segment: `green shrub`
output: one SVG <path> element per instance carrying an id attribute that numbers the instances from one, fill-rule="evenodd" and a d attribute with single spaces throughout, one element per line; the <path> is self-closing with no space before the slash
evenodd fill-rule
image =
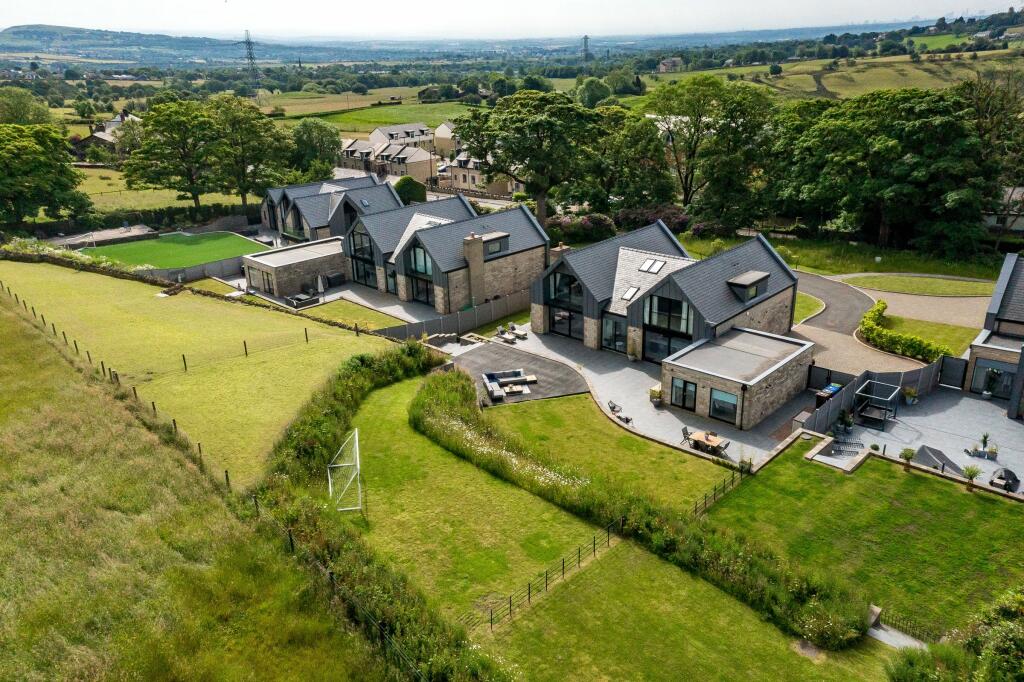
<path id="1" fill-rule="evenodd" d="M 572 215 L 556 216 L 548 219 L 546 229 L 552 242 L 579 243 L 590 243 L 613 237 L 616 233 L 615 225 L 611 218 L 606 215 L 598 213 L 593 213 L 580 216 Z"/>
<path id="2" fill-rule="evenodd" d="M 705 579 L 754 608 L 779 627 L 827 649 L 839 650 L 859 640 L 865 630 L 867 603 L 831 581 L 807 574 L 788 564 L 771 551 L 693 516 L 658 506 L 648 498 L 603 479 L 587 476 L 559 465 L 487 422 L 479 408 L 473 379 L 461 371 L 430 375 L 410 406 L 410 423 L 419 431 L 458 456 L 601 527 L 622 520 L 622 534 L 633 538 L 657 555 Z"/>
<path id="3" fill-rule="evenodd" d="M 395 183 L 394 188 L 402 202 L 407 205 L 414 202 L 424 203 L 427 199 L 427 193 L 426 186 L 409 176 L 403 176 Z"/>
<path id="4" fill-rule="evenodd" d="M 917 336 L 892 331 L 884 327 L 885 318 L 884 314 L 888 304 L 883 300 L 879 300 L 864 314 L 858 328 L 860 334 L 867 343 L 881 350 L 927 362 L 933 362 L 943 355 L 952 355 L 952 351 L 948 347 L 930 342 Z"/>

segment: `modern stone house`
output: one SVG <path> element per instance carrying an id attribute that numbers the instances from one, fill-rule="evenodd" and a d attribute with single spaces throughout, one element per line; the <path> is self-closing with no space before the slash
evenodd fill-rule
<path id="1" fill-rule="evenodd" d="M 526 191 L 523 184 L 503 175 L 499 176 L 488 182 L 485 177 L 482 161 L 470 156 L 464 152 L 460 152 L 451 162 L 441 164 L 438 173 L 438 181 L 440 186 L 450 188 L 457 191 L 475 191 L 498 196 L 510 196 L 516 192 Z"/>
<path id="2" fill-rule="evenodd" d="M 384 144 L 403 145 L 423 148 L 429 151 L 434 151 L 434 131 L 424 123 L 416 122 L 406 124 L 378 127 L 369 134 L 370 145 L 377 146 Z"/>
<path id="3" fill-rule="evenodd" d="M 434 131 L 433 143 L 435 153 L 439 156 L 446 159 L 453 157 L 461 146 L 455 131 L 454 124 L 446 120 L 438 126 Z"/>
<path id="4" fill-rule="evenodd" d="M 272 228 L 272 216 L 276 215 L 276 229 L 284 241 L 313 241 L 343 234 L 360 216 L 402 207 L 402 202 L 390 184 L 377 184 L 375 178 L 349 178 L 326 182 L 269 190 L 261 211 L 265 216 L 265 226 Z"/>
<path id="5" fill-rule="evenodd" d="M 248 288 L 279 298 L 291 297 L 303 293 L 314 294 L 342 283 L 347 277 L 346 267 L 348 263 L 342 249 L 342 240 L 339 236 L 325 239 L 266 251 L 257 254 L 243 257 L 242 262 Z"/>
<path id="6" fill-rule="evenodd" d="M 375 174 L 380 177 L 395 176 L 409 176 L 424 184 L 436 174 L 435 157 L 428 148 L 394 143 L 373 144 L 364 140 L 344 140 L 339 163 L 341 168 Z"/>
<path id="7" fill-rule="evenodd" d="M 557 334 L 580 340 L 588 348 L 626 354 L 628 358 L 661 364 L 663 397 L 672 405 L 750 428 L 805 387 L 813 344 L 786 337 L 792 326 L 797 277 L 762 236 L 708 258 L 696 262 L 663 223 L 659 222 L 578 250 L 551 249 L 559 257 L 531 287 L 531 326 L 537 334 Z"/>
<path id="8" fill-rule="evenodd" d="M 1024 412 L 1024 358 L 1021 353 L 1024 342 L 1024 258 L 1017 254 L 1007 254 L 995 287 L 991 302 L 987 311 L 983 330 L 971 345 L 966 377 L 967 384 L 965 388 L 975 393 L 990 392 L 993 397 L 1008 400 L 1008 417 L 1019 418 Z"/>

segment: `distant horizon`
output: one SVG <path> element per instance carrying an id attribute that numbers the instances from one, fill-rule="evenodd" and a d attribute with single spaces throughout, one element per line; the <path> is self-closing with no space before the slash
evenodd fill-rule
<path id="1" fill-rule="evenodd" d="M 422 5 L 404 0 L 394 0 L 384 9 L 360 4 L 340 11 L 335 3 L 322 3 L 315 0 L 295 0 L 286 8 L 269 0 L 249 0 L 241 11 L 231 1 L 183 0 L 165 6 L 119 5 L 117 15 L 103 15 L 105 25 L 98 25 L 95 9 L 69 0 L 39 0 L 31 4 L 4 9 L 4 28 L 25 25 L 47 25 L 109 31 L 236 40 L 248 28 L 255 38 L 273 42 L 497 40 L 501 41 L 574 38 L 587 34 L 600 38 L 718 34 L 905 23 L 930 24 L 941 16 L 978 16 L 989 12 L 980 8 L 952 12 L 947 4 L 927 0 L 866 0 L 854 8 L 845 3 L 798 0 L 765 3 L 743 0 L 731 4 L 710 6 L 696 0 L 632 0 L 624 11 L 622 3 L 605 0 L 568 0 L 558 3 L 546 3 L 541 0 L 522 0 L 515 11 L 492 11 L 465 0 L 453 0 L 442 7 L 423 13 Z M 328 26 L 344 26 L 344 30 L 324 30 Z M 211 29 L 232 26 L 231 30 Z"/>

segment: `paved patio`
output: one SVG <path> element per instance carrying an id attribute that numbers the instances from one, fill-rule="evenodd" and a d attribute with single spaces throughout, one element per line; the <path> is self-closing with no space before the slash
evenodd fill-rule
<path id="1" fill-rule="evenodd" d="M 941 388 L 924 397 L 914 406 L 901 405 L 896 421 L 884 432 L 859 426 L 855 427 L 851 437 L 869 446 L 874 442 L 885 447 L 889 456 L 897 456 L 904 447 L 916 449 L 921 445 L 927 445 L 940 450 L 961 468 L 972 464 L 983 470 L 977 481 L 986 484 L 996 468 L 1007 467 L 1019 475 L 1024 474 L 1024 425 L 1021 421 L 1008 419 L 1006 415 L 1007 405 L 1005 401 L 995 399 L 987 401 L 973 394 L 945 388 Z M 996 462 L 969 456 L 962 451 L 979 443 L 982 433 L 990 434 L 990 444 L 995 444 L 999 450 Z"/>
<path id="2" fill-rule="evenodd" d="M 477 344 L 454 358 L 455 364 L 469 373 L 474 380 L 478 395 L 488 404 L 493 404 L 483 387 L 481 375 L 485 373 L 515 369 L 523 369 L 527 375 L 535 375 L 539 381 L 528 386 L 530 393 L 517 396 L 508 396 L 497 404 L 512 403 L 585 393 L 589 390 L 586 382 L 581 375 L 569 366 L 557 361 L 496 343 Z"/>
<path id="3" fill-rule="evenodd" d="M 752 430 L 743 431 L 723 422 L 701 417 L 674 407 L 654 407 L 648 397 L 649 389 L 660 382 L 660 366 L 644 362 L 631 362 L 623 355 L 607 351 L 595 351 L 587 348 L 578 341 L 554 335 L 538 335 L 530 333 L 527 339 L 516 344 L 514 349 L 523 350 L 567 364 L 572 367 L 585 378 L 601 409 L 609 415 L 608 402 L 612 401 L 623 407 L 622 414 L 632 418 L 632 424 L 623 427 L 672 446 L 678 446 L 682 439 L 682 428 L 714 431 L 731 442 L 725 456 L 735 462 L 745 458 L 759 463 L 790 431 L 792 418 L 814 404 L 813 393 L 803 393 L 789 402 Z"/>

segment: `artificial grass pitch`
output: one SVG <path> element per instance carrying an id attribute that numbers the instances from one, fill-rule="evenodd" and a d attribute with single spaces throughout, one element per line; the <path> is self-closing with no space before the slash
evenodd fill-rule
<path id="1" fill-rule="evenodd" d="M 199 235 L 180 233 L 163 235 L 157 238 L 82 249 L 87 253 L 108 258 L 129 265 L 148 265 L 158 268 L 182 268 L 268 250 L 266 246 L 229 232 L 213 232 Z"/>

